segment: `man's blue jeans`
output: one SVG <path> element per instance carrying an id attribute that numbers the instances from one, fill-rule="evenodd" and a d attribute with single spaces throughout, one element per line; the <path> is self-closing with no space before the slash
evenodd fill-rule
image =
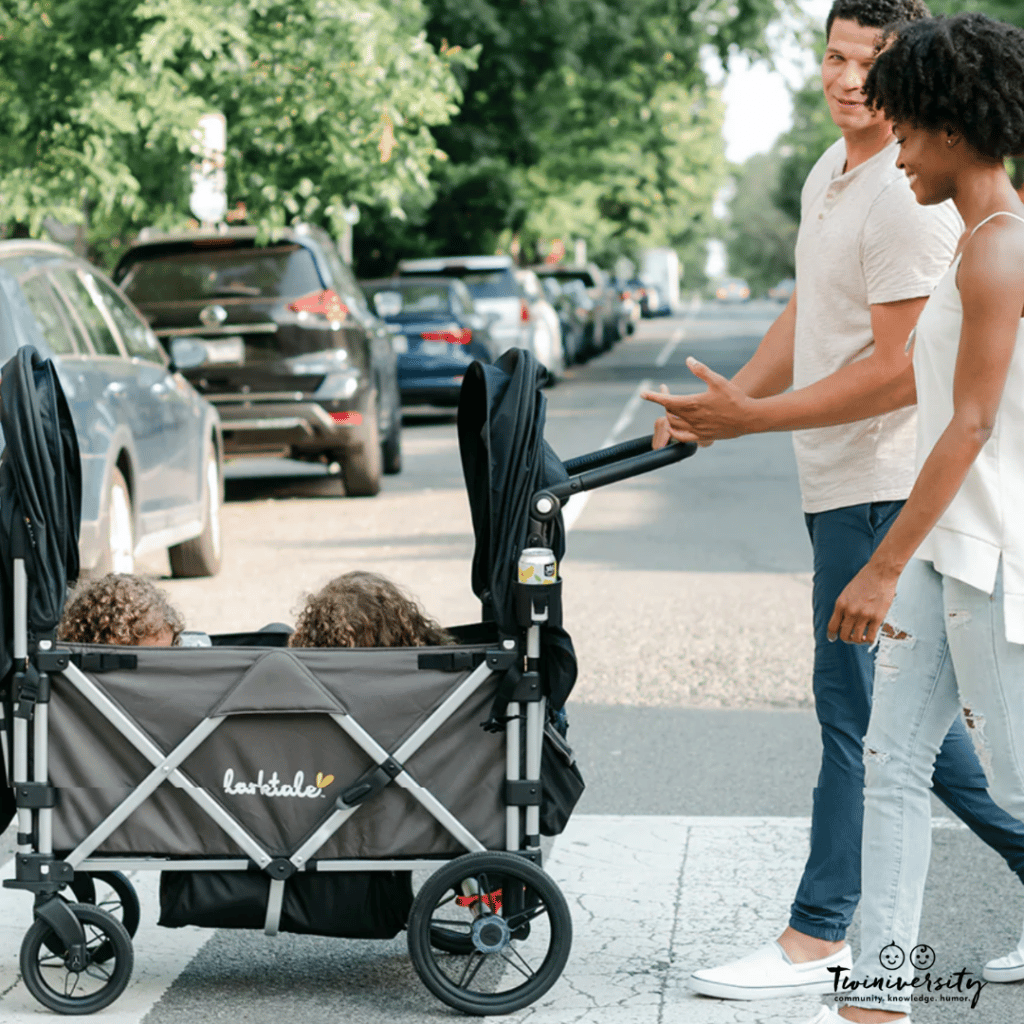
<path id="1" fill-rule="evenodd" d="M 827 641 L 827 627 L 839 594 L 868 560 L 900 511 L 903 501 L 851 506 L 805 516 L 814 552 L 813 619 L 815 642 L 813 689 L 823 745 L 822 765 L 813 797 L 810 854 L 792 907 L 790 925 L 802 933 L 832 942 L 843 939 L 860 898 L 864 771 L 862 742 L 869 723 L 875 656 L 866 646 Z M 958 718 L 948 733 L 935 762 L 932 789 L 936 796 L 1024 880 L 1024 825 L 997 806 L 988 795 L 987 782 L 963 722 Z"/>

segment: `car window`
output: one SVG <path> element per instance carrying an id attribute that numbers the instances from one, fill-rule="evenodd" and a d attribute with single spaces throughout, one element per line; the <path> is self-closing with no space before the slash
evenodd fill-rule
<path id="1" fill-rule="evenodd" d="M 550 302 L 556 302 L 563 292 L 556 278 L 545 276 L 539 279 Z"/>
<path id="2" fill-rule="evenodd" d="M 47 343 L 54 354 L 61 355 L 75 354 L 76 348 L 74 338 L 62 312 L 59 303 L 46 281 L 44 275 L 36 275 L 20 281 L 22 292 L 34 316 Z"/>
<path id="3" fill-rule="evenodd" d="M 111 330 L 97 303 L 99 296 L 97 291 L 95 298 L 92 291 L 87 287 L 83 277 L 70 268 L 62 268 L 54 271 L 53 276 L 85 326 L 94 350 L 98 355 L 118 356 L 122 354 Z M 89 284 L 95 289 L 94 278 L 88 274 Z"/>
<path id="4" fill-rule="evenodd" d="M 117 328 L 129 356 L 141 358 L 160 365 L 166 365 L 159 342 L 148 326 L 111 285 L 101 278 L 95 277 L 94 281 Z"/>
<path id="5" fill-rule="evenodd" d="M 507 270 L 468 272 L 460 276 L 473 298 L 519 298 L 519 290 L 512 272 Z"/>
<path id="6" fill-rule="evenodd" d="M 460 303 L 465 313 L 471 315 L 475 313 L 472 297 L 469 291 L 463 282 L 459 280 L 452 281 L 452 290 Z"/>
<path id="7" fill-rule="evenodd" d="M 196 248 L 147 258 L 142 254 L 128 265 L 127 274 L 118 282 L 130 299 L 138 305 L 158 302 L 200 300 L 219 298 L 295 298 L 323 289 L 323 284 L 310 251 L 298 244 L 263 248 L 236 246 L 219 250 Z"/>
<path id="8" fill-rule="evenodd" d="M 524 273 L 520 279 L 521 286 L 527 297 L 532 301 L 536 301 L 542 297 L 537 277 L 531 273 Z"/>
<path id="9" fill-rule="evenodd" d="M 592 288 L 597 284 L 589 272 L 585 271 L 579 272 L 563 272 L 553 275 L 563 282 L 570 281 L 579 281 L 587 288 Z"/>
<path id="10" fill-rule="evenodd" d="M 386 290 L 397 291 L 401 293 L 402 299 L 402 314 L 409 314 L 441 312 L 449 312 L 450 308 L 448 287 L 444 285 L 421 285 L 396 283 L 389 284 Z"/>
<path id="11" fill-rule="evenodd" d="M 335 285 L 335 290 L 351 308 L 364 308 L 366 304 L 365 297 L 348 265 L 343 261 L 335 248 L 333 242 L 328 240 L 323 246 Z"/>

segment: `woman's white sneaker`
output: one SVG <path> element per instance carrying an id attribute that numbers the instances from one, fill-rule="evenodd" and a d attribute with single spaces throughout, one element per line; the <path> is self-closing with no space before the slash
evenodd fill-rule
<path id="1" fill-rule="evenodd" d="M 696 993 L 722 999 L 753 1000 L 798 995 L 826 994 L 835 991 L 837 974 L 829 968 L 843 967 L 848 971 L 852 966 L 852 954 L 849 946 L 845 945 L 835 953 L 825 958 L 804 963 L 793 963 L 777 942 L 772 942 L 745 957 L 719 967 L 699 970 L 693 973 L 689 980 L 689 988 Z"/>

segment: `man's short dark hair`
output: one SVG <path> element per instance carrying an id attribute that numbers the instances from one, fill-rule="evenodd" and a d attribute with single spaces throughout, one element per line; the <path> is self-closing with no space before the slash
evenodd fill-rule
<path id="1" fill-rule="evenodd" d="M 923 0 L 835 0 L 827 17 L 826 24 L 826 40 L 830 33 L 833 22 L 837 19 L 852 21 L 863 27 L 880 29 L 893 23 L 914 21 L 929 17 L 931 13 Z"/>
<path id="2" fill-rule="evenodd" d="M 1024 153 L 1024 30 L 977 13 L 972 12 L 896 26 L 883 39 L 883 48 L 865 81 L 865 100 L 871 107 L 884 110 L 886 119 L 933 131 L 955 130 L 980 154 L 995 160 Z"/>

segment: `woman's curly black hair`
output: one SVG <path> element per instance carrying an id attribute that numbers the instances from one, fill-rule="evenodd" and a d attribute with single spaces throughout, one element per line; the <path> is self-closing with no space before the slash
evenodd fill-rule
<path id="1" fill-rule="evenodd" d="M 1024 153 L 1024 30 L 971 11 L 950 17 L 936 17 L 891 27 L 883 35 L 880 52 L 863 86 L 868 105 L 883 110 L 888 120 L 934 131 L 955 130 L 981 155 L 996 160 Z"/>
<path id="2" fill-rule="evenodd" d="M 923 0 L 835 0 L 829 12 L 826 22 L 826 39 L 830 33 L 833 22 L 837 19 L 851 21 L 863 27 L 880 29 L 895 23 L 901 23 L 929 17 L 931 13 Z"/>

